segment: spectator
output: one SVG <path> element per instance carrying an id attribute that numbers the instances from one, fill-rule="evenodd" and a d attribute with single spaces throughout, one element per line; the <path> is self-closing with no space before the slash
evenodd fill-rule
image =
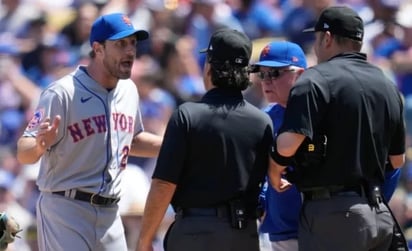
<path id="1" fill-rule="evenodd" d="M 46 88 L 48 84 L 58 79 L 68 72 L 72 70 L 71 61 L 68 44 L 66 38 L 60 34 L 49 33 L 44 35 L 40 44 L 38 44 L 37 48 L 24 56 L 24 59 L 36 58 L 37 60 L 31 64 L 25 66 L 24 69 L 25 75 L 39 87 L 42 89 Z"/>
<path id="2" fill-rule="evenodd" d="M 78 6 L 75 10 L 75 14 L 73 20 L 62 28 L 61 33 L 67 41 L 71 54 L 74 58 L 71 60 L 79 60 L 80 55 L 80 51 L 82 47 L 86 47 L 90 48 L 89 41 L 90 30 L 93 22 L 99 15 L 99 10 L 96 4 L 89 2 L 84 2 Z M 74 66 L 77 62 L 72 62 Z"/>
<path id="3" fill-rule="evenodd" d="M 311 51 L 312 43 L 314 42 L 314 38 L 313 34 L 301 33 L 306 28 L 311 27 L 315 24 L 317 17 L 323 9 L 331 5 L 336 1 L 333 0 L 304 0 L 300 1 L 294 1 L 295 4 L 284 18 L 283 21 L 283 33 L 286 39 L 292 42 L 296 43 L 307 53 Z"/>
<path id="4" fill-rule="evenodd" d="M 282 36 L 282 29 L 281 25 L 283 18 L 283 13 L 279 5 L 279 1 L 273 0 L 266 1 L 262 0 L 236 0 L 237 6 L 232 6 L 234 12 L 234 16 L 239 20 L 246 34 L 252 39 L 265 37 Z"/>
<path id="5" fill-rule="evenodd" d="M 396 18 L 396 14 L 399 8 L 400 2 L 403 0 L 366 0 L 367 3 L 372 11 L 372 15 L 362 17 L 364 21 L 364 27 L 365 32 L 364 39 L 363 51 L 369 55 L 373 54 L 373 50 L 380 44 L 381 38 L 384 38 L 388 36 L 393 36 L 393 31 L 394 25 Z"/>
<path id="6" fill-rule="evenodd" d="M 21 31 L 22 31 L 29 22 L 40 14 L 39 10 L 36 6 L 30 5 L 24 1 L 20 0 L 2 0 L 2 9 L 0 9 L 0 33 L 11 33 L 14 37 Z"/>
<path id="7" fill-rule="evenodd" d="M 228 6 L 221 0 L 193 0 L 192 11 L 189 15 L 186 21 L 186 28 L 183 32 L 195 39 L 195 44 L 193 51 L 198 59 L 199 68 L 203 67 L 205 60 L 205 55 L 197 53 L 202 49 L 207 47 L 209 39 L 214 31 L 217 29 L 225 27 L 243 31 L 242 27 L 239 21 L 235 18 L 233 16 L 230 9 L 228 11 Z"/>

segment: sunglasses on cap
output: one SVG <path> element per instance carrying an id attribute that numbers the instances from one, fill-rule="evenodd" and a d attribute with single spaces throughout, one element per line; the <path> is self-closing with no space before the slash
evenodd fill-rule
<path id="1" fill-rule="evenodd" d="M 295 69 L 281 69 L 283 70 L 276 69 L 272 69 L 272 70 L 265 72 L 258 72 L 258 77 L 262 80 L 269 79 L 271 80 L 279 78 L 283 73 L 288 72 L 294 72 L 297 70 Z"/>

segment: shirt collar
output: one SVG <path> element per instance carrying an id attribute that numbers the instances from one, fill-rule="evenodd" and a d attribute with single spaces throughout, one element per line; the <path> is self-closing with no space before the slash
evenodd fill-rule
<path id="1" fill-rule="evenodd" d="M 211 101 L 209 100 L 218 101 L 223 101 L 221 102 L 232 100 L 243 100 L 243 96 L 241 91 L 237 89 L 219 88 L 218 87 L 212 89 L 205 93 L 205 94 L 202 99 L 202 101 Z"/>

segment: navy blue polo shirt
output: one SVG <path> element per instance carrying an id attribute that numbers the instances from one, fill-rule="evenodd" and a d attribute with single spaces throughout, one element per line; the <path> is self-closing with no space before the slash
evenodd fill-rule
<path id="1" fill-rule="evenodd" d="M 234 198 L 241 196 L 252 206 L 257 205 L 259 192 L 268 168 L 268 152 L 273 139 L 272 124 L 270 118 L 266 113 L 244 100 L 241 91 L 221 88 L 214 88 L 206 93 L 200 102 L 188 102 L 181 105 L 174 111 L 167 126 L 162 145 L 154 172 L 153 177 L 173 183 L 178 186 L 172 199 L 172 206 L 185 208 L 196 207 L 211 207 L 221 205 Z"/>
<path id="2" fill-rule="evenodd" d="M 396 87 L 384 74 L 379 68 L 367 62 L 366 55 L 359 53 L 345 53 L 336 56 L 305 71 L 297 81 L 290 94 L 283 123 L 279 133 L 284 132 L 292 132 L 302 134 L 311 138 L 316 134 L 323 134 L 327 136 L 327 145 L 326 156 L 324 164 L 311 170 L 305 170 L 304 180 L 298 185 L 305 187 L 343 185 L 357 185 L 366 180 L 384 182 L 384 167 L 388 155 L 396 155 L 405 153 L 405 130 L 403 116 L 403 103 L 399 92 Z"/>

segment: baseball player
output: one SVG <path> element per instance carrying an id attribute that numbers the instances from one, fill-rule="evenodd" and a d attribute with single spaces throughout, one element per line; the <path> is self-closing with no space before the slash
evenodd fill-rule
<path id="1" fill-rule="evenodd" d="M 51 84 L 43 92 L 34 115 L 18 142 L 17 157 L 22 164 L 33 163 L 42 157 L 40 170 L 37 183 L 41 192 L 37 205 L 38 242 L 40 251 L 84 250 L 99 251 L 127 250 L 123 226 L 119 215 L 117 203 L 120 197 L 120 180 L 129 155 L 148 157 L 156 157 L 163 138 L 143 131 L 138 94 L 135 84 L 129 79 L 136 52 L 136 44 L 141 40 L 148 39 L 148 32 L 135 29 L 127 16 L 118 13 L 101 16 L 95 21 L 91 29 L 90 42 L 92 49 L 88 66 L 80 66 L 73 72 Z"/>

